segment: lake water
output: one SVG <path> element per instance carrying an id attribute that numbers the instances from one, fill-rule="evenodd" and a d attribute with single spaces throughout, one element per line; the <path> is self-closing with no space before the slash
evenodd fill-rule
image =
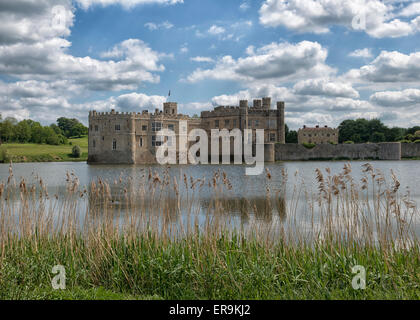
<path id="1" fill-rule="evenodd" d="M 37 181 L 37 177 L 42 177 L 43 181 L 48 187 L 49 194 L 64 194 L 66 190 L 66 173 L 72 173 L 78 177 L 81 188 L 89 188 L 90 181 L 108 181 L 112 186 L 112 194 L 118 194 L 123 189 L 127 189 L 128 180 L 134 188 L 140 188 L 150 172 L 163 176 L 166 171 L 172 178 L 176 177 L 180 187 L 180 193 L 184 200 L 189 190 L 183 184 L 184 173 L 188 179 L 202 179 L 209 183 L 217 171 L 225 172 L 231 184 L 231 190 L 223 192 L 222 197 L 236 201 L 230 210 L 231 218 L 234 224 L 239 225 L 249 223 L 249 214 L 245 218 L 241 209 L 241 200 L 250 201 L 254 207 L 260 204 L 259 200 L 265 199 L 269 191 L 271 197 L 276 197 L 275 190 L 281 189 L 285 178 L 282 173 L 287 172 L 286 194 L 300 203 L 297 216 L 305 219 L 304 211 L 308 210 L 307 201 L 318 194 L 315 169 L 319 168 L 326 174 L 325 168 L 329 168 L 332 174 L 339 174 L 347 162 L 308 161 L 306 162 L 290 162 L 266 163 L 265 167 L 270 173 L 271 177 L 268 182 L 266 173 L 258 176 L 245 176 L 245 166 L 237 165 L 199 165 L 195 166 L 181 165 L 167 167 L 156 165 L 88 165 L 84 163 L 22 163 L 12 164 L 14 179 L 18 182 L 22 177 L 29 183 Z M 391 183 L 390 172 L 392 169 L 400 183 L 400 190 L 402 194 L 409 188 L 411 198 L 416 204 L 420 204 L 420 161 L 368 161 L 372 166 L 382 172 L 387 179 L 387 183 Z M 201 221 L 204 221 L 204 213 L 208 211 L 211 200 L 214 195 L 211 188 L 203 188 L 195 204 L 199 207 L 198 211 Z M 351 161 L 352 171 L 351 175 L 358 184 L 363 175 L 362 169 L 363 161 Z M 6 182 L 9 176 L 9 164 L 0 164 L 0 182 Z M 260 218 L 270 224 L 281 224 L 282 219 L 276 215 L 268 217 L 252 217 L 256 219 Z M 290 207 L 294 205 L 289 197 L 285 197 L 286 204 Z M 414 221 L 416 233 L 420 236 L 420 226 Z M 297 195 L 296 190 L 303 186 L 306 193 L 302 192 Z M 121 215 L 121 207 L 118 214 Z M 296 196 L 292 196 L 294 191 Z"/>

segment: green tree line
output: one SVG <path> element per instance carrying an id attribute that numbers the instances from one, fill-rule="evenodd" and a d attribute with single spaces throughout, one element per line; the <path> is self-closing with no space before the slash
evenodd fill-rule
<path id="1" fill-rule="evenodd" d="M 370 142 L 374 143 L 383 142 L 396 142 L 400 141 L 405 142 L 414 142 L 420 139 L 420 126 L 416 126 L 409 128 L 393 127 L 391 128 L 382 123 L 379 119 L 375 119 L 369 120 L 361 118 L 361 119 L 343 121 L 339 126 L 339 142 L 342 143 L 350 141 L 356 143 L 365 143 Z"/>
<path id="2" fill-rule="evenodd" d="M 55 145 L 66 144 L 68 143 L 68 138 L 75 137 L 80 137 L 88 133 L 88 128 L 86 127 L 76 119 L 70 119 L 62 117 L 57 119 L 57 124 L 52 124 L 48 126 L 43 126 L 38 122 L 28 119 L 18 121 L 12 117 L 8 117 L 3 120 L 0 113 L 0 141 L 3 143 L 19 142 L 17 143 L 31 143 Z"/>

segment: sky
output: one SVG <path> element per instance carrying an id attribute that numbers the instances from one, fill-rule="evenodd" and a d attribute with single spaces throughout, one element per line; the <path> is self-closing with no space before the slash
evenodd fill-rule
<path id="1" fill-rule="evenodd" d="M 3 119 L 10 116 L 20 120 L 30 118 L 46 125 L 54 122 L 60 116 L 77 118 L 87 125 L 89 110 L 106 111 L 113 109 L 124 112 L 160 108 L 165 101 L 178 101 L 178 112 L 193 115 L 218 105 L 238 105 L 240 99 L 247 99 L 251 105 L 253 99 L 271 96 L 274 109 L 276 101 L 286 101 L 286 122 L 292 129 L 319 124 L 337 127 L 344 119 L 379 118 L 389 126 L 411 127 L 420 124 L 420 1 L 371 0 L 133 0 L 0 0 L 0 109 Z"/>

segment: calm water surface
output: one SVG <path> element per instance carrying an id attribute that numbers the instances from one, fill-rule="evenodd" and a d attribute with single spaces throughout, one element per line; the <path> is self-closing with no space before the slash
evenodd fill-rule
<path id="1" fill-rule="evenodd" d="M 288 194 L 292 194 L 294 188 L 303 186 L 310 196 L 318 194 L 315 169 L 320 168 L 325 174 L 325 169 L 329 167 L 332 175 L 341 172 L 346 162 L 337 161 L 333 162 L 322 161 L 316 162 L 284 162 L 265 164 L 271 175 L 268 186 L 265 172 L 258 176 L 245 176 L 245 166 L 237 165 L 208 165 L 186 166 L 179 165 L 167 167 L 156 165 L 88 165 L 84 163 L 21 163 L 13 164 L 14 177 L 18 182 L 22 177 L 28 182 L 36 182 L 37 177 L 41 177 L 47 186 L 50 194 L 64 194 L 66 189 L 66 173 L 74 173 L 78 178 L 81 186 L 88 187 L 91 181 L 104 180 L 116 185 L 123 185 L 130 180 L 137 186 L 147 177 L 150 170 L 163 174 L 166 170 L 171 177 L 176 177 L 182 186 L 184 173 L 188 178 L 205 179 L 209 182 L 218 170 L 226 172 L 233 189 L 222 195 L 227 198 L 253 200 L 264 199 L 267 194 L 267 186 L 271 190 L 275 190 L 281 187 L 284 178 L 282 174 L 284 170 L 288 173 L 286 186 Z M 420 161 L 369 161 L 372 166 L 384 173 L 387 183 L 391 183 L 390 173 L 392 169 L 401 184 L 400 189 L 403 194 L 409 188 L 412 200 L 418 205 L 420 204 Z M 363 175 L 362 169 L 363 161 L 351 161 L 352 176 L 358 183 Z M 211 191 L 206 191 L 200 194 L 199 205 L 204 212 L 212 196 Z M 246 223 L 247 219 L 242 216 L 239 208 L 232 206 L 231 214 L 235 223 Z M 9 164 L 0 164 L 0 181 L 5 182 L 9 175 Z M 282 220 L 271 216 L 267 221 L 271 224 Z M 416 233 L 420 235 L 420 225 L 415 225 Z M 299 198 L 300 203 L 306 201 L 301 194 Z M 180 187 L 180 193 L 186 194 L 185 188 Z M 123 183 L 114 184 L 116 180 Z"/>

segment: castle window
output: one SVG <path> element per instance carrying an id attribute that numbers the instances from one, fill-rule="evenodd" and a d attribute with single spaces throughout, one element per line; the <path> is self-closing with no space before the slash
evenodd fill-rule
<path id="1" fill-rule="evenodd" d="M 225 126 L 229 126 L 230 120 L 225 120 Z"/>
<path id="2" fill-rule="evenodd" d="M 97 147 L 96 146 L 96 142 L 97 141 L 93 140 L 93 148 Z"/>
<path id="3" fill-rule="evenodd" d="M 142 131 L 147 131 L 147 125 L 143 125 L 142 127 Z"/>
<path id="4" fill-rule="evenodd" d="M 140 143 L 139 144 L 141 148 L 143 145 L 143 140 L 141 136 L 140 138 Z"/>
<path id="5" fill-rule="evenodd" d="M 104 136 L 102 136 L 102 141 L 104 141 Z"/>
<path id="6" fill-rule="evenodd" d="M 90 125 L 90 129 L 92 132 L 92 125 Z"/>
<path id="7" fill-rule="evenodd" d="M 172 114 L 175 114 L 175 109 L 172 109 Z"/>
<path id="8" fill-rule="evenodd" d="M 215 120 L 215 127 L 218 128 L 219 128 L 219 120 Z"/>
<path id="9" fill-rule="evenodd" d="M 120 131 L 120 124 L 116 124 L 115 127 L 115 131 Z"/>
<path id="10" fill-rule="evenodd" d="M 112 150 L 116 150 L 117 148 L 117 143 L 115 139 L 113 139 Z"/>
<path id="11" fill-rule="evenodd" d="M 174 131 L 174 125 L 172 124 L 168 124 L 168 129 Z"/>
<path id="12" fill-rule="evenodd" d="M 162 123 L 160 122 L 152 122 L 152 130 L 153 132 L 157 132 L 161 130 L 162 128 Z"/>
<path id="13" fill-rule="evenodd" d="M 152 135 L 152 145 L 153 147 L 160 146 L 161 146 L 162 142 L 161 144 L 161 141 L 157 141 L 155 134 L 153 137 Z"/>
<path id="14" fill-rule="evenodd" d="M 97 132 L 99 128 L 98 129 L 98 125 L 95 125 L 95 131 Z"/>
<path id="15" fill-rule="evenodd" d="M 259 120 L 255 120 L 255 127 L 257 128 L 259 125 Z"/>
<path id="16" fill-rule="evenodd" d="M 235 118 L 233 121 L 233 127 L 236 127 L 237 125 L 237 121 Z"/>
<path id="17" fill-rule="evenodd" d="M 330 134 L 327 134 L 327 137 L 330 137 Z"/>
<path id="18" fill-rule="evenodd" d="M 274 133 L 270 133 L 270 142 L 272 142 L 276 141 L 276 134 Z"/>

